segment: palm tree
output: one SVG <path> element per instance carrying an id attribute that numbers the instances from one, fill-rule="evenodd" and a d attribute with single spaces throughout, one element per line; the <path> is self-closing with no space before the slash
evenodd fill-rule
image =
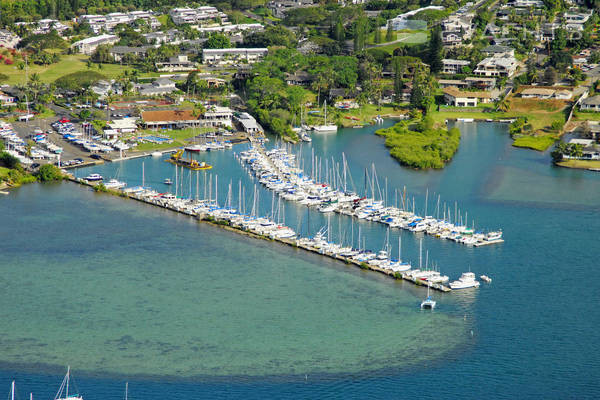
<path id="1" fill-rule="evenodd" d="M 508 100 L 505 95 L 504 95 L 500 97 L 494 102 L 495 108 L 495 110 L 498 111 L 507 112 L 510 106 L 510 104 Z"/>

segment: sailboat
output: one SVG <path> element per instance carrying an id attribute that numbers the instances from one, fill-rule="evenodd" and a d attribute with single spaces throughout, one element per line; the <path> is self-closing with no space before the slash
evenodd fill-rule
<path id="1" fill-rule="evenodd" d="M 421 309 L 434 309 L 436 305 L 436 301 L 431 298 L 430 293 L 430 285 L 428 282 L 427 291 L 427 297 L 421 304 Z"/>
<path id="2" fill-rule="evenodd" d="M 317 125 L 313 127 L 313 130 L 318 133 L 336 133 L 338 128 L 337 125 L 333 124 L 327 124 L 327 103 L 325 99 L 324 106 L 324 124 L 322 125 Z"/>
<path id="3" fill-rule="evenodd" d="M 84 400 L 80 395 L 76 394 L 69 395 L 70 368 L 69 366 L 66 374 L 56 395 L 54 400 Z M 64 393 L 64 398 L 63 396 Z"/>

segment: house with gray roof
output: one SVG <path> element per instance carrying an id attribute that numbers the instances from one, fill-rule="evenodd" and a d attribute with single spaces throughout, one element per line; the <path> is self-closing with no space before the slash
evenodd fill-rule
<path id="1" fill-rule="evenodd" d="M 146 84 L 140 84 L 136 85 L 136 88 L 141 95 L 147 96 L 151 96 L 169 94 L 177 90 L 174 82 L 167 78 L 157 78 L 154 82 Z"/>
<path id="2" fill-rule="evenodd" d="M 593 96 L 583 99 L 581 102 L 580 109 L 584 111 L 590 111 L 599 112 L 600 110 L 600 95 L 595 95 L 597 96 Z"/>

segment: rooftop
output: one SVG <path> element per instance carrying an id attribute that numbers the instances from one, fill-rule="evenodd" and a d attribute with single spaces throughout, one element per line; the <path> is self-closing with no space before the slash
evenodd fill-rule
<path id="1" fill-rule="evenodd" d="M 143 111 L 141 115 L 141 119 L 146 122 L 176 121 L 185 121 L 198 120 L 199 118 L 198 116 L 194 116 L 192 110 L 160 110 L 156 111 Z"/>
<path id="2" fill-rule="evenodd" d="M 489 92 L 479 91 L 460 91 L 457 87 L 451 86 L 443 89 L 444 93 L 457 98 L 491 98 L 491 94 Z"/>

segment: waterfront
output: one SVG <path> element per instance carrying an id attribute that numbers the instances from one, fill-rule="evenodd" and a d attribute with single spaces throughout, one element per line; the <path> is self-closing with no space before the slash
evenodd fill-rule
<path id="1" fill-rule="evenodd" d="M 599 362 L 593 331 L 600 319 L 594 307 L 592 282 L 599 278 L 593 259 L 594 233 L 600 226 L 598 216 L 599 180 L 596 174 L 549 167 L 543 155 L 511 148 L 504 126 L 493 124 L 462 124 L 463 140 L 455 160 L 443 171 L 419 172 L 400 168 L 369 130 L 347 130 L 335 136 L 312 137 L 316 150 L 338 158 L 345 152 L 357 181 L 373 159 L 381 179 L 388 177 L 390 187 L 405 185 L 420 207 L 426 188 L 450 202 L 456 201 L 476 219 L 476 226 L 504 229 L 507 242 L 500 246 L 474 249 L 425 237 L 425 246 L 446 274 L 454 278 L 471 266 L 476 273 L 488 273 L 495 281 L 474 292 L 435 296 L 440 309 L 426 315 L 416 309 L 425 291 L 274 244 L 240 237 L 168 212 L 92 192 L 71 184 L 23 187 L 0 200 L 7 223 L 1 229 L 16 227 L 18 233 L 0 247 L 8 262 L 2 265 L 5 288 L 2 303 L 20 305 L 3 311 L 3 338 L 15 338 L 2 355 L 3 362 L 28 365 L 6 365 L 0 384 L 21 376 L 19 369 L 32 372 L 21 391 L 32 390 L 39 396 L 56 390 L 62 370 L 48 366 L 54 376 L 38 375 L 41 363 L 63 365 L 70 360 L 85 398 L 120 397 L 123 388 L 116 383 L 138 374 L 160 375 L 129 386 L 142 399 L 194 393 L 194 397 L 354 397 L 396 395 L 415 397 L 481 397 L 493 391 L 497 397 L 595 397 Z M 141 162 L 145 167 L 147 185 L 158 185 L 174 168 L 161 160 L 148 158 L 121 163 L 119 177 L 133 185 L 141 183 Z M 241 177 L 247 187 L 253 184 L 227 151 L 203 155 L 225 186 Z M 199 341 L 208 345 L 198 358 L 181 356 L 192 341 L 220 330 L 240 335 Z M 386 230 L 378 224 L 360 223 L 370 248 L 380 249 Z M 419 237 L 404 232 L 403 255 L 414 262 Z M 157 384 L 163 375 L 186 377 L 201 375 L 198 383 Z M 306 211 L 289 203 L 285 216 L 294 228 Z M 106 362 L 84 364 L 85 356 L 98 359 L 110 349 L 115 364 L 107 371 Z M 117 163 L 80 171 L 99 172 L 109 178 L 116 173 Z M 45 278 L 34 281 L 15 266 L 24 265 Z M 133 322 L 150 317 L 153 329 L 146 333 Z M 237 375 L 234 386 L 214 382 L 224 375 Z M 271 196 L 264 190 L 262 213 L 270 212 Z M 326 221 L 322 215 L 310 213 L 315 230 Z M 214 367 L 213 373 L 188 373 L 202 365 Z M 49 279 L 66 284 L 59 292 L 45 283 Z M 204 334 L 176 335 L 182 326 Z M 48 303 L 45 311 L 28 318 L 41 302 Z M 145 304 L 128 293 L 132 287 L 139 290 Z M 433 345 L 425 359 L 418 350 L 425 344 Z M 337 227 L 349 219 L 333 216 L 331 225 Z M 215 325 L 190 324 L 201 316 Z M 70 331 L 74 342 L 61 341 L 60 335 Z M 144 348 L 143 363 L 130 355 Z M 80 339 L 80 329 L 99 331 Z M 310 353 L 330 356 L 315 362 Z M 227 190 L 221 185 L 219 199 L 223 203 Z M 121 343 L 106 343 L 105 337 L 121 339 Z M 39 346 L 28 345 L 27 339 L 37 339 Z M 55 358 L 44 361 L 53 347 Z M 240 324 L 226 330 L 226 321 Z M 237 345 L 236 357 L 226 353 Z M 180 310 L 181 320 L 170 316 Z M 252 368 L 242 360 L 253 359 Z M 50 234 L 50 226 L 62 228 Z M 240 373 L 245 367 L 256 373 Z M 31 246 L 39 251 L 20 251 Z M 426 388 L 413 382 L 428 382 Z M 151 348 L 160 341 L 164 347 Z"/>

